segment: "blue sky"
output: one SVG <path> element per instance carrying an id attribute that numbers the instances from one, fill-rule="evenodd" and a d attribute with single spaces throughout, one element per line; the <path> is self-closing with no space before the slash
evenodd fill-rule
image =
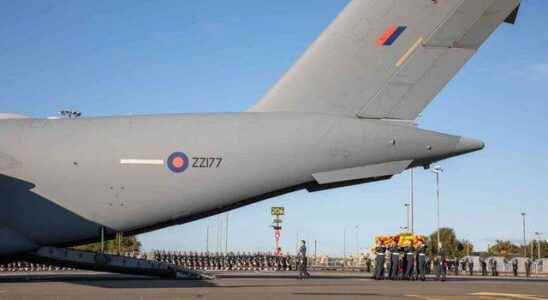
<path id="1" fill-rule="evenodd" d="M 37 117 L 51 116 L 61 109 L 72 108 L 80 110 L 87 116 L 228 111 L 243 111 L 257 101 L 281 76 L 346 4 L 347 0 L 267 1 L 262 0 L 140 1 L 36 1 L 3 1 L 0 12 L 0 111 L 21 113 Z M 528 212 L 528 239 L 536 231 L 543 231 L 548 239 L 548 108 L 547 104 L 548 68 L 548 2 L 544 0 L 525 0 L 516 26 L 503 25 L 424 112 L 419 121 L 422 128 L 480 138 L 488 145 L 482 152 L 442 162 L 445 172 L 441 177 L 442 225 L 455 228 L 459 237 L 471 239 L 480 249 L 497 239 L 519 240 L 521 236 L 521 211 Z M 404 173 L 390 181 L 316 193 L 298 192 L 262 202 L 231 212 L 229 216 L 229 247 L 233 250 L 269 250 L 272 245 L 269 208 L 278 205 L 287 207 L 281 246 L 286 250 L 293 250 L 297 237 L 317 241 L 319 254 L 342 255 L 345 227 L 347 232 L 347 252 L 370 245 L 374 234 L 396 232 L 404 222 L 403 204 L 409 199 L 409 173 Z M 210 251 L 216 248 L 218 222 L 226 220 L 224 215 L 139 236 L 146 248 L 205 250 L 206 230 L 210 227 Z M 416 230 L 427 234 L 434 230 L 434 179 L 429 171 L 416 169 Z"/>

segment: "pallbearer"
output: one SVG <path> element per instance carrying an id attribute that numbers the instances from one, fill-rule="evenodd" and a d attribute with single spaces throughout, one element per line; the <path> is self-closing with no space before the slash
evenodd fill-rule
<path id="1" fill-rule="evenodd" d="M 386 250 L 384 246 L 379 246 L 381 247 L 377 247 L 375 262 L 375 270 L 374 279 L 377 280 L 383 280 L 384 278 L 385 266 L 384 267 L 385 261 L 385 252 Z"/>
<path id="2" fill-rule="evenodd" d="M 425 278 L 426 270 L 426 266 L 427 262 L 426 255 L 426 247 L 423 245 L 421 245 L 417 256 L 417 260 L 418 272 L 417 277 L 421 279 L 419 280 L 425 281 L 426 277 Z"/>
<path id="3" fill-rule="evenodd" d="M 400 260 L 400 254 L 397 247 L 393 247 L 391 253 L 391 258 L 390 279 L 393 280 L 397 280 L 398 278 L 398 274 L 400 265 L 399 262 L 400 264 L 399 258 Z"/>
<path id="4" fill-rule="evenodd" d="M 406 262 L 405 279 L 409 280 L 413 279 L 414 267 L 415 262 L 414 259 L 415 254 L 413 251 L 412 247 L 408 247 L 407 249 L 406 258 L 407 258 Z"/>

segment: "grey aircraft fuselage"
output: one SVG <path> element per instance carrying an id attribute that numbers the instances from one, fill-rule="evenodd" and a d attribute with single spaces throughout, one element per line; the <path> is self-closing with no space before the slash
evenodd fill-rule
<path id="1" fill-rule="evenodd" d="M 0 186 L 2 202 L 0 213 L 0 256 L 12 255 L 32 250 L 44 245 L 71 245 L 79 242 L 97 239 L 100 226 L 110 235 L 116 232 L 143 232 L 169 225 L 182 223 L 273 196 L 278 191 L 287 192 L 316 181 L 312 174 L 405 160 L 404 168 L 427 165 L 435 161 L 484 148 L 479 141 L 419 129 L 405 122 L 361 119 L 335 115 L 291 112 L 247 113 L 194 114 L 70 119 L 21 119 L 0 121 Z"/>
<path id="2" fill-rule="evenodd" d="M 503 23 L 515 23 L 521 0 L 449 0 L 437 1 L 415 0 L 351 0 L 339 15 L 258 103 L 243 113 L 195 114 L 64 119 L 31 119 L 11 114 L 0 114 L 0 259 L 10 260 L 19 255 L 47 246 L 61 247 L 96 240 L 105 232 L 108 238 L 118 232 L 133 234 L 191 221 L 299 189 L 313 191 L 387 179 L 410 168 L 424 166 L 443 159 L 482 149 L 485 145 L 480 141 L 419 129 L 413 123 L 424 109 L 480 48 L 490 35 Z"/>

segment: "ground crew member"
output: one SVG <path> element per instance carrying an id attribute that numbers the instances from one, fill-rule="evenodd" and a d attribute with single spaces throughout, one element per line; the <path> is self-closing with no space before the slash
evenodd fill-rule
<path id="1" fill-rule="evenodd" d="M 514 277 L 517 277 L 518 275 L 518 260 L 517 258 L 513 258 L 512 261 L 512 265 L 513 273 Z"/>
<path id="2" fill-rule="evenodd" d="M 413 278 L 414 268 L 415 261 L 414 260 L 415 255 L 413 252 L 411 247 L 409 247 L 408 246 L 406 258 L 407 257 L 406 263 L 405 278 L 405 279 L 410 280 L 414 279 Z"/>
<path id="3" fill-rule="evenodd" d="M 397 248 L 393 248 L 391 256 L 391 260 L 390 277 L 391 280 L 397 280 L 398 278 L 399 265 L 400 253 L 399 253 Z"/>
<path id="4" fill-rule="evenodd" d="M 375 270 L 374 279 L 377 280 L 383 280 L 384 278 L 384 274 L 385 268 L 384 263 L 385 265 L 385 252 L 386 250 L 383 245 L 382 247 L 378 247 L 377 250 L 375 261 Z"/>
<path id="5" fill-rule="evenodd" d="M 417 277 L 421 279 L 419 280 L 425 281 L 427 258 L 425 252 L 425 247 L 423 244 L 420 249 L 417 256 L 417 262 L 418 270 Z"/>
<path id="6" fill-rule="evenodd" d="M 298 257 L 299 267 L 299 275 L 298 279 L 302 279 L 311 277 L 307 270 L 307 266 L 306 243 L 304 240 L 301 240 L 301 245 L 299 249 L 297 259 Z"/>

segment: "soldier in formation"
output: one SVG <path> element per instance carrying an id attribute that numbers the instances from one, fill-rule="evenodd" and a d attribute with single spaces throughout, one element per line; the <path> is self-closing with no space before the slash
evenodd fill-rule
<path id="1" fill-rule="evenodd" d="M 474 275 L 474 259 L 473 261 L 472 257 L 468 257 L 467 262 L 468 260 L 468 267 L 469 275 L 472 276 Z"/>
<path id="2" fill-rule="evenodd" d="M 512 260 L 512 268 L 514 277 L 517 277 L 518 275 L 518 261 L 517 257 L 514 257 Z"/>
<path id="3" fill-rule="evenodd" d="M 487 272 L 487 263 L 485 257 L 481 256 L 483 257 L 480 257 L 480 263 L 482 272 L 482 276 L 486 276 L 488 275 Z"/>
<path id="4" fill-rule="evenodd" d="M 496 276 L 498 276 L 497 262 L 496 258 L 491 258 L 489 259 L 489 263 L 491 270 L 491 275 L 495 277 Z"/>

